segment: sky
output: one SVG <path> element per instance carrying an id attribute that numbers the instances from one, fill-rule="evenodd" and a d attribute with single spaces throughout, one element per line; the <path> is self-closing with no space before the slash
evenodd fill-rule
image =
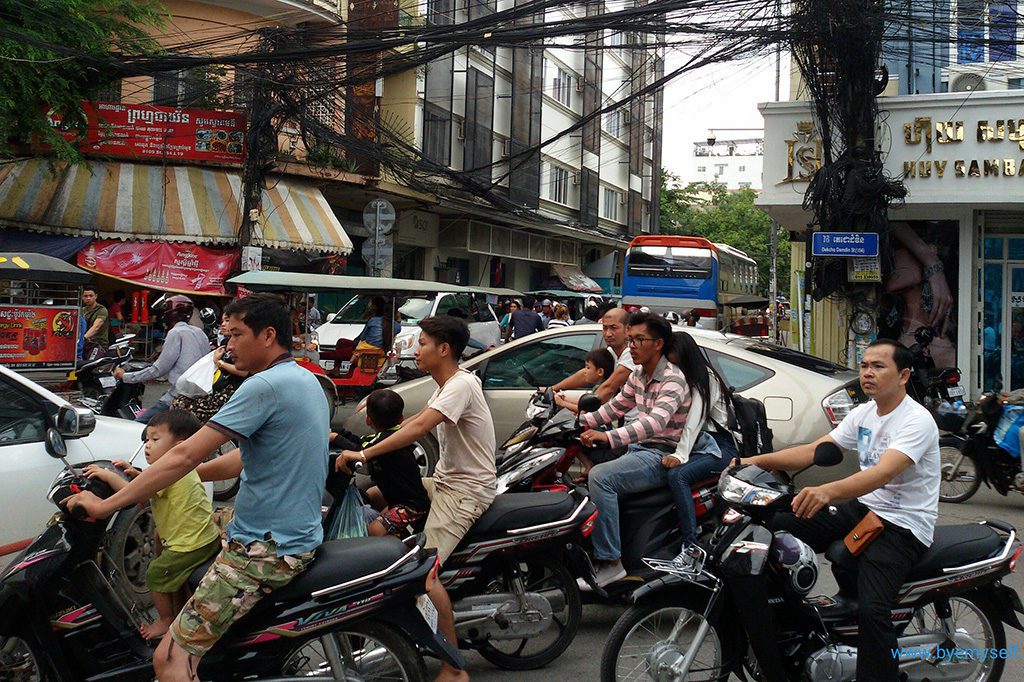
<path id="1" fill-rule="evenodd" d="M 688 180 L 685 176 L 693 153 L 693 142 L 706 141 L 709 128 L 716 128 L 716 139 L 721 140 L 761 136 L 761 131 L 732 131 L 727 128 L 763 128 L 763 120 L 757 107 L 758 103 L 775 100 L 775 56 L 770 55 L 765 57 L 713 65 L 684 75 L 667 86 L 665 94 L 664 126 L 662 163 L 666 170 L 681 176 L 684 185 Z M 783 54 L 781 75 L 783 100 L 788 98 L 789 80 L 789 64 L 787 55 Z M 666 71 L 670 71 L 683 63 L 682 54 L 670 52 L 667 57 Z"/>

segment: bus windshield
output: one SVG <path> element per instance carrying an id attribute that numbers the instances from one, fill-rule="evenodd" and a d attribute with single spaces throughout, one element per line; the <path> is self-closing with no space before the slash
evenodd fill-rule
<path id="1" fill-rule="evenodd" d="M 364 322 L 369 318 L 370 303 L 374 296 L 364 294 L 360 294 L 353 297 L 337 314 L 329 324 L 351 324 Z M 398 310 L 401 323 L 416 323 L 429 315 L 433 304 L 434 296 L 413 296 L 404 298 L 404 302 Z M 389 309 L 391 304 L 386 298 Z"/>
<path id="2" fill-rule="evenodd" d="M 654 277 L 668 277 L 694 279 L 708 279 L 712 277 L 713 259 L 711 249 L 695 247 L 643 245 L 632 247 L 628 253 L 628 275 Z"/>

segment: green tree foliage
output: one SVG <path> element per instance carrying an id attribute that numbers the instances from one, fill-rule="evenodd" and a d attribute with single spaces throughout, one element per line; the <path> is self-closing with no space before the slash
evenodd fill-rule
<path id="1" fill-rule="evenodd" d="M 17 147 L 39 139 L 53 148 L 58 158 L 73 162 L 81 161 L 81 156 L 74 144 L 69 143 L 50 126 L 49 111 L 61 111 L 67 129 L 85 130 L 85 118 L 80 101 L 90 99 L 120 76 L 95 65 L 87 56 L 136 55 L 154 51 L 157 46 L 144 28 L 161 25 L 167 11 L 153 0 L 0 0 L 0 159 L 13 156 Z"/>
<path id="2" fill-rule="evenodd" d="M 730 193 L 722 184 L 698 182 L 680 186 L 678 177 L 665 173 L 661 197 L 661 229 L 663 233 L 700 236 L 713 242 L 727 244 L 750 255 L 758 263 L 759 289 L 765 295 L 769 293 L 771 217 L 754 204 L 758 194 L 749 188 Z M 790 247 L 785 231 L 780 229 L 778 248 L 778 292 L 787 296 L 789 291 Z"/>

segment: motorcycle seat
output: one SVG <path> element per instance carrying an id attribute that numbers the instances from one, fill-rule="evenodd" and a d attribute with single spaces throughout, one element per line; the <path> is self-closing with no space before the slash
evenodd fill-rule
<path id="1" fill-rule="evenodd" d="M 942 569 L 971 563 L 991 557 L 998 552 L 1004 543 L 1002 537 L 989 526 L 981 524 L 965 524 L 961 525 L 936 526 L 932 545 L 921 557 L 907 577 L 906 581 L 915 581 L 941 574 Z M 832 562 L 848 566 L 853 560 L 846 549 L 843 541 L 839 540 L 831 544 L 825 556 Z"/>
<path id="2" fill-rule="evenodd" d="M 410 548 L 393 536 L 356 538 L 326 541 L 316 550 L 315 558 L 308 568 L 285 586 L 273 592 L 274 601 L 287 600 L 306 597 L 313 592 L 362 577 L 388 567 L 408 552 Z M 214 560 L 194 570 L 188 581 L 191 588 L 195 589 Z"/>
<path id="3" fill-rule="evenodd" d="M 666 485 L 650 490 L 622 495 L 619 496 L 620 506 L 632 509 L 643 508 L 659 509 L 674 506 L 675 503 L 670 490 Z M 713 488 L 717 486 L 718 478 L 714 476 L 694 484 L 691 488 Z"/>
<path id="4" fill-rule="evenodd" d="M 578 504 L 567 491 L 548 492 L 506 493 L 496 496 L 490 507 L 474 524 L 467 536 L 479 536 L 542 524 L 567 518 Z"/>

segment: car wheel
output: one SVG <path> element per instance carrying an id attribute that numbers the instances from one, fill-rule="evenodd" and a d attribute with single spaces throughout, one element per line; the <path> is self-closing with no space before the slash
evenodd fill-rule
<path id="1" fill-rule="evenodd" d="M 151 603 L 151 597 L 146 582 L 146 571 L 155 554 L 155 527 L 153 517 L 149 506 L 136 505 L 119 513 L 107 533 L 102 549 L 102 563 L 107 571 L 115 570 L 118 577 L 119 588 L 139 605 L 148 607 Z"/>
<path id="2" fill-rule="evenodd" d="M 414 444 L 413 449 L 415 459 L 420 469 L 421 476 L 425 478 L 432 476 L 436 467 L 439 457 L 439 447 L 437 441 L 429 435 Z"/>

